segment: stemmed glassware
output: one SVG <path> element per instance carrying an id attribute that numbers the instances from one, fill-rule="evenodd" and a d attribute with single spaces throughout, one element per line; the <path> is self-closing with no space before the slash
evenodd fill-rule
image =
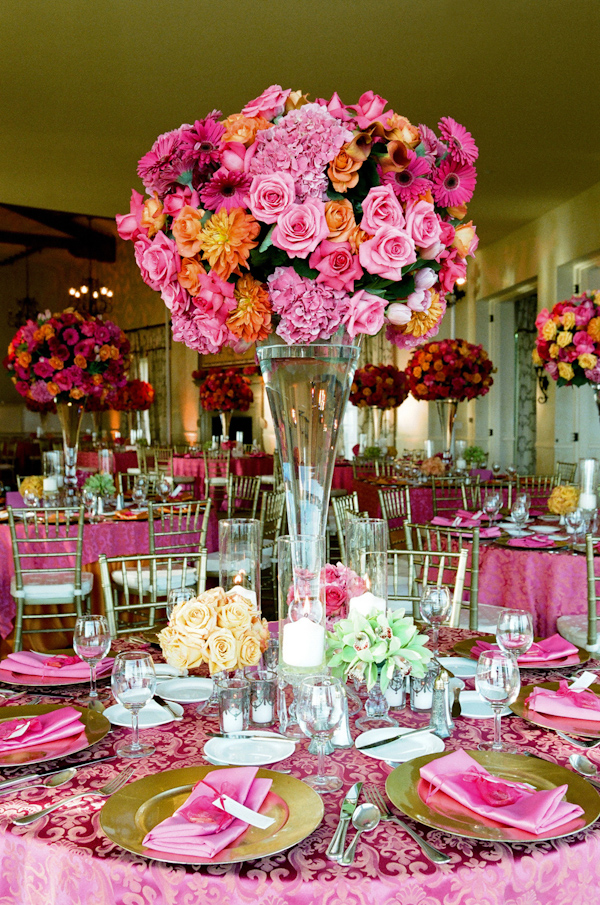
<path id="1" fill-rule="evenodd" d="M 109 651 L 111 646 L 111 637 L 107 620 L 105 616 L 92 614 L 83 616 L 77 618 L 74 630 L 73 645 L 75 652 L 79 658 L 88 663 L 90 670 L 90 690 L 87 702 L 88 709 L 97 710 L 104 710 L 99 700 L 96 684 L 96 671 L 97 665 L 106 655 Z"/>
<path id="2" fill-rule="evenodd" d="M 118 654 L 115 659 L 111 680 L 112 693 L 116 700 L 126 709 L 132 712 L 132 739 L 130 743 L 125 742 L 117 747 L 116 752 L 119 756 L 130 758 L 141 758 L 151 754 L 156 750 L 153 746 L 141 744 L 139 738 L 139 712 L 153 696 L 156 688 L 156 675 L 152 657 L 147 653 L 140 651 L 126 651 Z"/>
<path id="3" fill-rule="evenodd" d="M 498 514 L 502 505 L 502 497 L 499 490 L 495 490 L 487 493 L 484 499 L 482 508 L 489 520 L 489 527 L 492 528 L 492 521 Z"/>
<path id="4" fill-rule="evenodd" d="M 194 595 L 192 589 L 188 588 L 181 588 L 171 589 L 168 594 L 167 601 L 165 606 L 167 619 L 170 620 L 173 610 L 177 604 L 190 600 Z"/>
<path id="5" fill-rule="evenodd" d="M 439 629 L 441 625 L 448 616 L 451 608 L 451 596 L 448 588 L 444 586 L 427 586 L 423 591 L 420 602 L 420 612 L 421 616 L 425 622 L 432 626 L 432 639 L 433 655 L 437 657 L 439 654 Z"/>
<path id="6" fill-rule="evenodd" d="M 299 724 L 304 734 L 315 739 L 318 752 L 317 774 L 303 777 L 304 781 L 317 791 L 321 793 L 336 791 L 342 787 L 342 779 L 333 775 L 326 775 L 326 750 L 335 730 L 342 720 L 343 712 L 344 691 L 339 680 L 333 677 L 319 676 L 304 677 L 300 686 L 296 712 Z"/>
<path id="7" fill-rule="evenodd" d="M 496 631 L 496 640 L 501 650 L 517 658 L 528 651 L 534 640 L 532 617 L 528 611 L 503 609 L 498 617 Z"/>
<path id="8" fill-rule="evenodd" d="M 170 494 L 171 490 L 171 486 L 167 478 L 163 475 L 156 485 L 156 494 L 159 499 L 162 503 L 166 502 Z"/>
<path id="9" fill-rule="evenodd" d="M 86 514 L 91 522 L 97 521 L 96 511 L 97 509 L 97 494 L 92 490 L 83 488 L 81 495 L 81 500 L 85 507 Z"/>
<path id="10" fill-rule="evenodd" d="M 511 510 L 511 517 L 517 528 L 517 536 L 522 537 L 524 534 L 523 528 L 527 522 L 529 515 L 529 506 L 524 498 L 520 497 L 513 503 Z"/>
<path id="11" fill-rule="evenodd" d="M 577 544 L 582 542 L 585 534 L 586 526 L 586 522 L 584 514 L 581 509 L 578 508 L 565 515 L 565 522 L 568 530 L 571 535 L 571 542 L 573 547 Z"/>
<path id="12" fill-rule="evenodd" d="M 135 485 L 132 491 L 132 501 L 137 509 L 143 509 L 147 498 L 147 483 L 145 478 L 141 477 L 136 480 Z"/>
<path id="13" fill-rule="evenodd" d="M 499 752 L 514 753 L 516 749 L 505 746 L 501 740 L 501 713 L 504 706 L 511 703 L 517 698 L 520 688 L 520 674 L 516 658 L 503 650 L 490 650 L 480 655 L 477 666 L 475 680 L 476 689 L 480 695 L 492 707 L 494 714 L 494 739 L 492 745 L 483 743 L 478 746 L 481 750 L 491 750 Z"/>

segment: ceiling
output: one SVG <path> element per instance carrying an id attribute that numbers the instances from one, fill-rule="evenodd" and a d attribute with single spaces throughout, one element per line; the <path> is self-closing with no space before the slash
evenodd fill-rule
<path id="1" fill-rule="evenodd" d="M 228 116 L 273 83 L 308 93 L 311 98 L 328 97 L 335 91 L 349 104 L 369 88 L 387 98 L 395 111 L 434 127 L 442 115 L 450 115 L 467 126 L 480 146 L 478 187 L 468 213 L 477 224 L 482 244 L 489 244 L 600 180 L 600 144 L 596 135 L 600 95 L 597 60 L 600 41 L 600 3 L 596 0 L 251 0 L 2 0 L 0 7 L 0 85 L 0 203 L 111 217 L 128 210 L 131 187 L 142 189 L 136 174 L 137 162 L 159 134 L 220 108 Z M 3 236 L 0 257 L 14 253 Z"/>

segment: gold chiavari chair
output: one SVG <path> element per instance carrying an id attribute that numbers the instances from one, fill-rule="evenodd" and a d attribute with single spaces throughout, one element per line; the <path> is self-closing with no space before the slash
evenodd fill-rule
<path id="1" fill-rule="evenodd" d="M 211 496 L 211 491 L 219 490 L 218 499 L 222 502 L 226 490 L 230 472 L 231 458 L 231 450 L 208 450 L 203 453 L 204 462 L 205 498 Z"/>
<path id="2" fill-rule="evenodd" d="M 16 603 L 14 651 L 21 650 L 23 634 L 53 633 L 57 631 L 57 620 L 61 621 L 59 630 L 72 629 L 76 617 L 82 614 L 89 601 L 93 586 L 93 574 L 82 571 L 82 559 L 84 506 L 73 509 L 61 507 L 30 510 L 16 510 L 8 506 L 9 522 L 15 575 L 11 580 L 11 593 Z"/>
<path id="3" fill-rule="evenodd" d="M 256 518 L 262 480 L 261 476 L 234 475 L 230 473 L 227 488 L 227 518 Z"/>
<path id="4" fill-rule="evenodd" d="M 164 607 L 170 591 L 181 588 L 189 589 L 191 594 L 201 594 L 206 588 L 206 549 L 197 553 L 141 555 L 137 556 L 106 557 L 103 553 L 99 558 L 101 582 L 105 610 L 112 636 L 116 637 L 127 633 L 151 630 L 158 624 L 164 624 L 166 617 Z M 118 573 L 122 579 L 115 583 L 114 576 Z M 193 574 L 195 582 L 190 581 Z"/>
<path id="5" fill-rule="evenodd" d="M 516 489 L 517 493 L 526 493 L 530 496 L 531 502 L 531 508 L 546 508 L 548 498 L 552 490 L 557 483 L 555 475 L 528 475 L 524 476 L 517 476 L 517 484 Z"/>
<path id="6" fill-rule="evenodd" d="M 358 515 L 359 509 L 358 493 L 355 491 L 350 494 L 343 494 L 338 496 L 332 497 L 331 502 L 333 509 L 341 561 L 345 562 L 346 558 L 345 535 L 345 531 L 346 517 L 348 512 L 352 512 Z"/>
<path id="7" fill-rule="evenodd" d="M 117 493 L 122 494 L 126 496 L 131 494 L 134 488 L 141 479 L 145 481 L 148 495 L 153 495 L 156 491 L 156 486 L 162 478 L 162 474 L 154 472 L 147 472 L 139 474 L 135 473 L 126 473 L 118 472 L 116 475 L 116 481 Z"/>
<path id="8" fill-rule="evenodd" d="M 198 501 L 157 503 L 149 502 L 148 507 L 150 554 L 185 552 L 199 552 L 206 544 L 211 506 L 211 499 Z"/>
<path id="9" fill-rule="evenodd" d="M 499 490 L 502 496 L 502 507 L 508 510 L 510 510 L 512 506 L 514 492 L 516 487 L 515 483 L 511 481 L 496 480 L 492 480 L 484 483 L 482 490 L 482 497 L 485 498 L 485 495 L 489 492 Z"/>
<path id="10" fill-rule="evenodd" d="M 465 488 L 464 480 L 451 478 L 433 478 L 432 483 L 432 494 L 433 512 L 434 516 L 443 515 L 454 515 L 459 508 L 468 509 L 468 501 Z"/>
<path id="11" fill-rule="evenodd" d="M 352 461 L 353 476 L 355 480 L 359 480 L 372 478 L 378 476 L 378 464 L 375 459 L 366 459 L 362 457 L 355 457 Z"/>
<path id="12" fill-rule="evenodd" d="M 598 639 L 598 619 L 597 608 L 600 585 L 600 576 L 595 575 L 595 563 L 599 559 L 595 552 L 600 538 L 587 533 L 585 540 L 586 554 L 587 588 L 587 613 L 579 615 L 571 614 L 559 616 L 557 620 L 557 629 L 560 635 L 578 647 L 583 648 L 591 652 L 597 652 L 600 647 L 600 643 Z"/>
<path id="13" fill-rule="evenodd" d="M 404 521 L 412 521 L 409 487 L 386 487 L 378 488 L 378 493 L 383 520 L 387 522 L 390 548 L 403 548 L 405 543 Z"/>
<path id="14" fill-rule="evenodd" d="M 421 620 L 419 607 L 422 591 L 428 585 L 447 586 L 451 592 L 452 602 L 450 614 L 444 624 L 454 627 L 459 625 L 461 606 L 464 590 L 468 554 L 466 549 L 459 551 L 424 551 L 389 549 L 388 554 L 388 607 L 393 610 L 401 608 L 411 611 L 416 622 Z"/>
<path id="15" fill-rule="evenodd" d="M 570 484 L 574 482 L 577 469 L 577 463 L 573 463 L 558 461 L 557 460 L 555 468 L 555 480 L 557 485 L 564 484 Z"/>

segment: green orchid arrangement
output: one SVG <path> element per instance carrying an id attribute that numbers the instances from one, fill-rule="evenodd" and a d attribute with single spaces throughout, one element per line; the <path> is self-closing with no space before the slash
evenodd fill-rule
<path id="1" fill-rule="evenodd" d="M 116 488 L 112 476 L 104 473 L 102 474 L 98 473 L 87 478 L 84 485 L 84 489 L 93 491 L 96 494 L 100 496 L 113 496 L 116 492 Z"/>
<path id="2" fill-rule="evenodd" d="M 428 639 L 427 635 L 420 634 L 411 616 L 406 616 L 403 608 L 387 614 L 374 613 L 366 617 L 353 610 L 347 619 L 336 622 L 333 632 L 327 632 L 327 662 L 333 675 L 339 678 L 355 678 L 365 681 L 369 692 L 379 679 L 381 690 L 385 693 L 396 668 L 405 675 L 410 674 L 422 678 L 426 672 L 426 665 L 432 658 L 431 652 L 424 646 Z"/>

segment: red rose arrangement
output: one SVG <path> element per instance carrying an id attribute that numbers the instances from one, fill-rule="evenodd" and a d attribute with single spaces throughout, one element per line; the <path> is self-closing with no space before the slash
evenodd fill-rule
<path id="1" fill-rule="evenodd" d="M 408 381 L 404 372 L 392 365 L 378 365 L 369 364 L 356 371 L 349 398 L 350 402 L 358 407 L 372 406 L 382 409 L 394 408 L 402 404 L 409 394 Z"/>
<path id="2" fill-rule="evenodd" d="M 136 411 L 143 411 L 149 409 L 154 399 L 155 391 L 151 384 L 138 379 L 133 379 L 128 381 L 125 385 L 117 390 L 110 398 L 110 407 L 117 411 L 129 412 Z"/>
<path id="3" fill-rule="evenodd" d="M 207 411 L 229 412 L 235 410 L 243 412 L 248 410 L 254 398 L 253 392 L 250 386 L 250 376 L 256 373 L 257 369 L 254 365 L 246 368 L 220 368 L 202 369 L 192 372 L 194 382 L 199 388 L 199 396 L 202 407 Z"/>
<path id="4" fill-rule="evenodd" d="M 4 365 L 10 372 L 17 391 L 22 397 L 39 403 L 66 402 L 92 396 L 101 397 L 106 390 L 121 387 L 125 382 L 129 359 L 129 342 L 121 329 L 113 322 L 104 320 L 100 317 L 85 316 L 70 307 L 59 314 L 51 315 L 49 311 L 39 314 L 36 320 L 29 320 L 17 332 L 9 345 Z"/>
<path id="5" fill-rule="evenodd" d="M 55 403 L 53 401 L 45 403 L 38 402 L 33 399 L 25 398 L 25 407 L 30 411 L 41 415 L 52 414 L 56 414 L 57 411 Z"/>
<path id="6" fill-rule="evenodd" d="M 440 341 L 427 343 L 414 351 L 406 369 L 409 386 L 412 395 L 421 400 L 454 399 L 458 401 L 470 400 L 488 393 L 493 381 L 492 374 L 494 367 L 486 352 L 481 345 L 474 345 L 462 339 L 448 339 Z"/>

